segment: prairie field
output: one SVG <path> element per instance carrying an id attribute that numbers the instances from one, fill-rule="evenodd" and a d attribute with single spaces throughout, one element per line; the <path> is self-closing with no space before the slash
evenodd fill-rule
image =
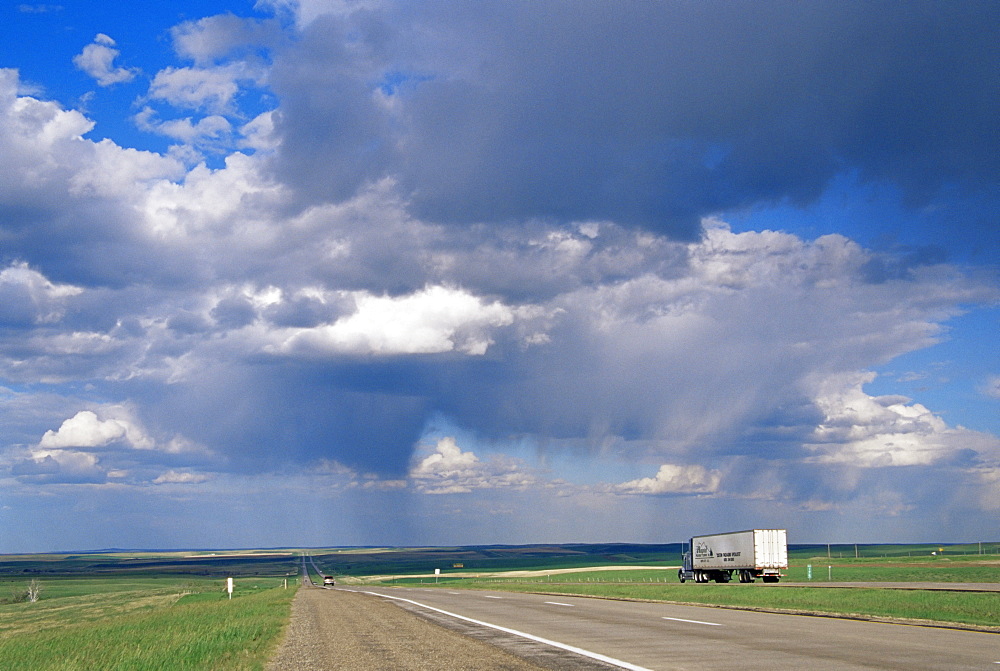
<path id="1" fill-rule="evenodd" d="M 237 579 L 232 600 L 224 590 L 226 581 L 217 579 L 104 577 L 41 580 L 42 591 L 38 602 L 17 601 L 0 604 L 0 667 L 8 671 L 119 669 L 123 670 L 214 669 L 224 670 L 262 669 L 286 623 L 296 585 L 294 579 L 286 590 L 282 578 Z M 0 582 L 0 595 L 18 592 L 25 581 L 4 580 Z"/>

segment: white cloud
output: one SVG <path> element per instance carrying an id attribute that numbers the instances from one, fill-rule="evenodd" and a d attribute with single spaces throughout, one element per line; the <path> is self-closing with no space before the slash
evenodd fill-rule
<path id="1" fill-rule="evenodd" d="M 981 458 L 1000 456 L 1000 439 L 960 427 L 951 428 L 939 417 L 919 403 L 911 403 L 905 397 L 871 397 L 863 391 L 862 385 L 875 379 L 874 373 L 833 376 L 822 383 L 816 402 L 825 415 L 806 447 L 817 454 L 809 460 L 818 463 L 839 463 L 867 467 L 929 465 L 942 460 L 953 458 L 971 449 Z"/>
<path id="2" fill-rule="evenodd" d="M 18 95 L 19 77 L 15 70 L 0 69 L 0 166 L 9 177 L 0 182 L 0 194 L 10 202 L 29 203 L 40 197 L 50 200 L 51 193 L 61 193 L 58 205 L 73 211 L 74 218 L 83 215 L 94 198 L 113 198 L 117 206 L 127 213 L 147 186 L 159 179 L 176 179 L 183 176 L 183 165 L 178 161 L 150 152 L 122 148 L 108 140 L 93 142 L 82 137 L 95 125 L 77 110 L 64 110 L 56 103 Z"/>
<path id="3" fill-rule="evenodd" d="M 234 98 L 239 94 L 241 81 L 259 85 L 263 80 L 263 73 L 241 62 L 229 65 L 207 68 L 199 68 L 195 67 L 167 68 L 157 73 L 150 86 L 148 95 L 149 99 L 163 101 L 175 107 L 196 110 L 204 110 L 216 114 L 235 114 Z"/>
<path id="4" fill-rule="evenodd" d="M 142 204 L 144 224 L 155 237 L 179 242 L 202 240 L 205 245 L 217 245 L 222 239 L 224 248 L 215 250 L 220 255 L 236 251 L 233 246 L 241 246 L 259 250 L 278 239 L 283 232 L 269 218 L 271 206 L 281 200 L 284 191 L 279 185 L 269 182 L 260 174 L 258 163 L 251 157 L 238 153 L 227 156 L 224 168 L 212 170 L 203 164 L 193 167 L 180 182 L 161 180 L 153 183 L 144 195 Z M 227 234 L 235 234 L 236 240 L 225 240 Z"/>
<path id="5" fill-rule="evenodd" d="M 409 476 L 415 483 L 419 491 L 430 494 L 445 494 L 468 493 L 474 490 L 504 488 L 521 488 L 537 483 L 537 479 L 521 465 L 512 461 L 496 457 L 482 463 L 472 451 L 463 452 L 452 437 L 444 437 L 437 442 L 434 452 L 421 460 L 411 469 Z"/>
<path id="6" fill-rule="evenodd" d="M 1000 375 L 994 375 L 987 378 L 985 382 L 981 385 L 980 390 L 984 395 L 994 398 L 1000 398 Z"/>
<path id="7" fill-rule="evenodd" d="M 30 458 L 14 464 L 11 470 L 15 476 L 26 481 L 63 483 L 84 482 L 104 482 L 108 474 L 99 464 L 100 460 L 96 455 L 75 450 L 58 449 L 33 451 Z"/>
<path id="8" fill-rule="evenodd" d="M 654 478 L 642 478 L 622 483 L 613 487 L 613 491 L 624 494 L 651 495 L 684 494 L 710 494 L 715 492 L 719 489 L 721 474 L 717 471 L 707 469 L 699 465 L 689 465 L 662 464 Z"/>
<path id="9" fill-rule="evenodd" d="M 225 13 L 184 22 L 170 29 L 175 50 L 180 57 L 194 61 L 198 65 L 208 64 L 231 55 L 235 52 L 263 48 L 281 38 L 276 32 L 277 26 L 269 21 L 260 21 L 237 16 L 230 13 Z"/>
<path id="10" fill-rule="evenodd" d="M 137 68 L 114 67 L 114 61 L 120 54 L 119 50 L 112 48 L 116 45 L 115 40 L 100 32 L 95 38 L 93 43 L 84 47 L 82 52 L 73 58 L 73 62 L 78 68 L 97 80 L 98 84 L 103 87 L 130 81 L 139 73 Z"/>
<path id="11" fill-rule="evenodd" d="M 424 458 L 410 474 L 415 477 L 445 477 L 458 474 L 475 468 L 480 462 L 474 453 L 461 451 L 453 437 L 445 437 L 438 441 L 434 453 Z"/>
<path id="12" fill-rule="evenodd" d="M 201 118 L 195 122 L 191 117 L 162 121 L 155 118 L 155 111 L 146 106 L 135 118 L 137 124 L 140 129 L 145 131 L 159 134 L 189 144 L 227 146 L 233 133 L 233 126 L 225 117 L 218 115 L 213 115 Z"/>
<path id="13" fill-rule="evenodd" d="M 153 484 L 196 484 L 208 481 L 211 477 L 206 474 L 183 471 L 170 470 L 153 479 Z"/>
<path id="14" fill-rule="evenodd" d="M 353 314 L 339 319 L 332 324 L 297 331 L 282 344 L 284 352 L 336 352 L 385 355 L 442 353 L 456 350 L 471 355 L 483 355 L 492 342 L 490 333 L 493 329 L 511 324 L 514 320 L 514 311 L 498 301 L 487 303 L 465 290 L 439 286 L 428 286 L 420 291 L 400 297 L 375 296 L 363 291 L 352 294 L 357 307 Z"/>
<path id="15" fill-rule="evenodd" d="M 66 140 L 79 140 L 81 136 L 91 130 L 94 124 L 78 111 L 62 109 L 55 103 L 19 94 L 21 83 L 18 71 L 0 67 L 0 114 L 3 120 L 0 136 L 5 150 L 3 155 L 4 163 L 14 173 L 11 177 L 20 177 L 22 181 L 30 181 L 47 173 L 55 158 L 47 155 L 54 145 L 64 145 Z M 34 163 L 28 160 L 34 154 Z"/>
<path id="16" fill-rule="evenodd" d="M 84 293 L 82 288 L 66 284 L 57 284 L 50 281 L 43 275 L 22 262 L 13 264 L 0 272 L 0 323 L 43 324 L 58 322 L 65 313 L 67 299 Z"/>
<path id="17" fill-rule="evenodd" d="M 274 112 L 270 111 L 262 113 L 247 123 L 240 127 L 239 131 L 243 138 L 241 146 L 247 148 L 258 150 L 269 151 L 276 149 L 279 145 L 280 141 L 275 132 L 274 119 Z"/>
<path id="18" fill-rule="evenodd" d="M 58 430 L 47 430 L 39 443 L 40 448 L 54 449 L 63 448 L 90 448 L 107 446 L 112 443 L 122 442 L 136 449 L 150 449 L 154 447 L 154 441 L 147 436 L 143 428 L 139 425 L 120 407 L 103 411 L 117 416 L 101 420 L 93 411 L 85 410 L 64 421 Z"/>

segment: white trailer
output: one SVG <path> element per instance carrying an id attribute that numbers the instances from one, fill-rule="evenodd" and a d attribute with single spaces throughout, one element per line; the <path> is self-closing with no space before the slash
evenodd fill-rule
<path id="1" fill-rule="evenodd" d="M 718 583 L 729 582 L 736 573 L 740 582 L 753 583 L 759 577 L 765 582 L 779 582 L 782 570 L 787 568 L 787 537 L 785 529 L 755 529 L 729 533 L 691 537 L 688 551 L 683 554 L 683 567 L 677 572 L 680 583 L 688 580 L 703 583 L 713 580 Z"/>

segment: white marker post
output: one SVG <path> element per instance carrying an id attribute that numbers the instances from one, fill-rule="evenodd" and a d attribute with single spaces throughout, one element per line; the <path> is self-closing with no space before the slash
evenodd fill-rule
<path id="1" fill-rule="evenodd" d="M 435 571 L 435 584 L 437 584 L 441 572 L 440 568 L 436 568 Z"/>
<path id="2" fill-rule="evenodd" d="M 231 577 L 227 578 L 227 591 L 229 595 L 229 599 L 231 600 L 233 591 L 234 584 L 233 579 L 234 578 Z"/>

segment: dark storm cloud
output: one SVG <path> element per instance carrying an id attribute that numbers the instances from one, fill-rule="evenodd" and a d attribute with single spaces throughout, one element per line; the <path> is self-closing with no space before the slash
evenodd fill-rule
<path id="1" fill-rule="evenodd" d="M 938 196 L 942 185 L 959 184 L 975 193 L 995 184 L 1000 171 L 996 108 L 1000 87 L 1000 6 L 991 2 L 815 2 L 693 3 L 509 2 L 489 6 L 439 2 L 321 17 L 308 24 L 294 49 L 278 54 L 272 83 L 285 102 L 277 126 L 284 139 L 277 164 L 279 176 L 317 199 L 343 199 L 363 184 L 387 175 L 397 179 L 418 214 L 431 220 L 468 222 L 545 217 L 564 219 L 608 218 L 650 226 L 684 239 L 697 237 L 699 216 L 742 206 L 786 200 L 803 205 L 817 198 L 832 177 L 845 171 L 896 184 L 911 205 L 925 204 Z"/>
<path id="2" fill-rule="evenodd" d="M 148 406 L 148 413 L 156 424 L 169 425 L 193 441 L 212 446 L 228 457 L 228 468 L 240 472 L 295 469 L 331 458 L 356 470 L 395 476 L 405 473 L 413 447 L 425 425 L 429 403 L 412 377 L 413 365 L 371 362 L 367 365 L 312 362 L 298 365 L 265 360 L 236 366 L 218 362 L 173 386 L 149 390 L 155 402 Z"/>

